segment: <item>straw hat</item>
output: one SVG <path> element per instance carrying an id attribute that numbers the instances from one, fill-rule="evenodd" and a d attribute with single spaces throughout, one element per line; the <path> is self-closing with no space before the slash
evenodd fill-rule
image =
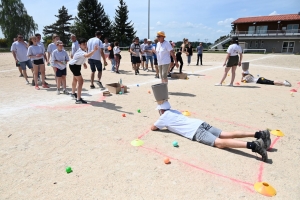
<path id="1" fill-rule="evenodd" d="M 163 31 L 158 31 L 157 34 L 157 36 L 167 37 L 165 35 L 165 32 Z"/>

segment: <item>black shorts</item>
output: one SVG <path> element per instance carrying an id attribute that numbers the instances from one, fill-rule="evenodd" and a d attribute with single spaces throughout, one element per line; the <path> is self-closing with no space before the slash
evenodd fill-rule
<path id="1" fill-rule="evenodd" d="M 74 65 L 76 64 L 72 65 L 70 63 L 69 67 L 74 76 L 81 76 L 81 65 Z"/>
<path id="2" fill-rule="evenodd" d="M 174 60 L 172 56 L 170 56 L 171 60 L 171 63 L 174 63 Z"/>
<path id="3" fill-rule="evenodd" d="M 88 62 L 90 66 L 91 71 L 94 72 L 96 71 L 96 68 L 98 72 L 101 72 L 102 70 L 102 64 L 100 60 L 90 59 L 88 59 Z"/>
<path id="4" fill-rule="evenodd" d="M 261 84 L 274 85 L 274 81 L 269 80 L 262 77 L 261 77 L 257 80 L 257 84 Z"/>
<path id="5" fill-rule="evenodd" d="M 146 61 L 146 56 L 142 56 L 142 61 Z"/>
<path id="6" fill-rule="evenodd" d="M 237 66 L 239 61 L 239 56 L 237 55 L 235 56 L 230 56 L 226 65 L 226 67 L 230 67 Z"/>
<path id="7" fill-rule="evenodd" d="M 132 56 L 132 63 L 135 64 L 141 63 L 140 57 Z"/>
<path id="8" fill-rule="evenodd" d="M 38 59 L 40 60 L 33 60 L 33 64 L 35 65 L 39 65 L 44 64 L 44 60 L 42 59 Z"/>
<path id="9" fill-rule="evenodd" d="M 154 58 L 154 65 L 158 65 L 157 58 Z"/>
<path id="10" fill-rule="evenodd" d="M 63 70 L 61 70 L 57 68 L 55 69 L 57 69 L 56 72 L 56 77 L 60 77 L 65 76 L 67 75 L 67 71 L 65 67 Z"/>

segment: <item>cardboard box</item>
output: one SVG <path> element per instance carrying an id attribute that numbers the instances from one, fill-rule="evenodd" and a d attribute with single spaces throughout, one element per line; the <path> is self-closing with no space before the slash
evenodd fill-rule
<path id="1" fill-rule="evenodd" d="M 176 73 L 171 73 L 171 78 L 178 79 L 187 79 L 187 74 L 185 73 L 180 73 L 174 72 Z"/>
<path id="2" fill-rule="evenodd" d="M 115 94 L 119 94 L 119 93 L 121 90 L 121 85 L 118 83 L 113 83 L 109 84 L 106 84 L 106 87 L 110 93 Z M 124 93 L 128 92 L 127 91 L 127 86 L 123 85 L 124 87 Z"/>

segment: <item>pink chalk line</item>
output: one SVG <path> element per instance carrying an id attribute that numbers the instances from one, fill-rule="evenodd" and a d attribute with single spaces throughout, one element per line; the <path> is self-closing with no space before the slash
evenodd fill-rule
<path id="1" fill-rule="evenodd" d="M 261 162 L 259 169 L 258 176 L 258 182 L 262 182 L 262 178 L 264 167 L 264 162 Z M 273 148 L 273 147 L 277 142 L 280 138 L 281 137 L 276 137 L 275 139 L 271 144 L 269 149 Z"/>

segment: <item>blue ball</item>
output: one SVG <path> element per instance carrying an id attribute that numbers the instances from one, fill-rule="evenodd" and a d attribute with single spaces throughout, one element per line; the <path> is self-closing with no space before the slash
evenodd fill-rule
<path id="1" fill-rule="evenodd" d="M 173 141 L 173 146 L 176 147 L 178 146 L 178 142 L 177 141 Z"/>

